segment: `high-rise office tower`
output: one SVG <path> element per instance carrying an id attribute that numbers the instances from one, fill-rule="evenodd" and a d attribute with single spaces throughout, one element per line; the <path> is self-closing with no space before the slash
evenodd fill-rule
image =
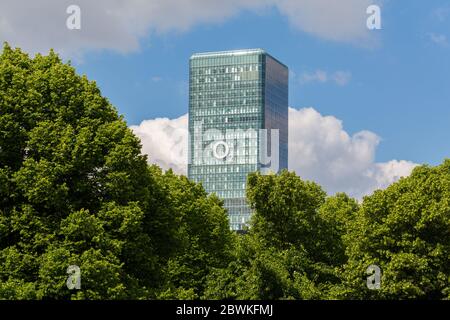
<path id="1" fill-rule="evenodd" d="M 188 177 L 194 181 L 202 183 L 207 192 L 215 193 L 223 200 L 229 214 L 231 230 L 242 230 L 250 218 L 251 211 L 245 200 L 246 179 L 248 174 L 255 171 L 270 171 L 275 172 L 288 167 L 288 68 L 263 50 L 258 49 L 193 54 L 190 60 L 189 114 L 189 146 Z"/>

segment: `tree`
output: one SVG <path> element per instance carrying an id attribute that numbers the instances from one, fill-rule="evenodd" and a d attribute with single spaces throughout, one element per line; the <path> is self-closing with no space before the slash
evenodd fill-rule
<path id="1" fill-rule="evenodd" d="M 325 208 L 322 215 L 320 209 L 326 202 L 326 194 L 317 184 L 303 180 L 291 172 L 284 171 L 279 174 L 262 175 L 258 172 L 248 176 L 247 193 L 248 202 L 254 211 L 248 234 L 241 238 L 233 261 L 226 270 L 216 270 L 209 279 L 206 297 L 214 298 L 261 299 L 318 299 L 326 297 L 327 290 L 340 280 L 334 269 L 341 264 L 343 259 L 342 231 L 343 227 L 333 229 L 335 220 L 330 218 Z M 340 250 L 339 255 L 334 251 Z M 330 201 L 327 207 L 331 207 Z"/>
<path id="2" fill-rule="evenodd" d="M 422 166 L 415 169 L 411 175 L 393 184 L 385 190 L 376 191 L 373 195 L 365 197 L 361 205 L 344 194 L 326 197 L 321 188 L 313 183 L 303 181 L 294 174 L 285 171 L 278 175 L 263 176 L 257 173 L 249 176 L 247 195 L 254 212 L 251 226 L 246 235 L 240 239 L 233 261 L 226 269 L 216 269 L 209 278 L 205 297 L 214 298 L 261 299 L 324 299 L 449 299 L 450 282 L 450 160 L 446 160 L 443 164 L 437 167 Z M 382 272 L 380 290 L 370 290 L 367 286 L 367 268 L 373 264 L 378 265 Z"/>
<path id="3" fill-rule="evenodd" d="M 0 56 L 0 299 L 195 299 L 200 298 L 223 299 L 409 299 L 413 298 L 450 299 L 450 159 L 438 167 L 418 166 L 410 176 L 364 198 L 361 204 L 341 193 L 329 197 L 316 183 L 305 181 L 289 171 L 266 175 L 255 173 L 248 176 L 247 191 L 248 202 L 254 212 L 249 230 L 243 235 L 232 234 L 222 201 L 185 177 L 147 165 L 147 158 L 141 154 L 141 145 L 114 108 L 101 94 L 95 83 L 77 75 L 73 67 L 63 63 L 55 53 L 32 58 L 6 44 Z M 382 269 L 380 290 L 369 290 L 366 285 L 367 267 L 374 264 Z M 71 290 L 66 286 L 68 266 L 79 266 L 81 273 L 81 290 Z"/>
<path id="4" fill-rule="evenodd" d="M 230 261 L 234 238 L 229 228 L 226 212 L 217 197 L 207 195 L 202 186 L 168 172 L 163 174 L 159 168 L 147 166 L 147 158 L 141 154 L 140 142 L 111 104 L 101 94 L 95 83 L 77 75 L 73 67 L 63 63 L 55 53 L 31 58 L 17 49 L 13 50 L 6 44 L 0 57 L 0 298 L 15 299 L 111 299 L 194 298 L 202 295 L 206 278 L 211 269 L 226 266 Z M 72 264 L 81 269 L 81 290 L 70 291 L 65 284 L 68 278 L 67 269 Z"/>
<path id="5" fill-rule="evenodd" d="M 161 184 L 162 190 L 169 196 L 172 214 L 175 218 L 174 229 L 174 238 L 177 242 L 171 245 L 175 252 L 169 259 L 164 269 L 165 276 L 164 283 L 159 298 L 198 298 L 202 296 L 205 289 L 205 281 L 212 270 L 226 267 L 231 260 L 236 236 L 230 231 L 228 218 L 222 202 L 214 195 L 208 195 L 201 185 L 191 182 L 184 176 L 177 176 L 170 170 L 163 174 L 158 167 L 153 166 L 151 170 Z"/>
<path id="6" fill-rule="evenodd" d="M 346 242 L 346 235 L 347 235 L 359 209 L 359 206 L 356 200 L 343 193 L 337 193 L 336 195 L 327 197 L 325 201 L 318 210 L 319 215 L 325 222 L 327 231 L 326 233 L 328 237 L 329 251 L 331 255 L 331 261 L 333 261 L 333 265 L 340 266 L 347 262 L 346 250 L 347 246 L 352 244 Z"/>
<path id="7" fill-rule="evenodd" d="M 37 55 L 33 58 L 5 44 L 0 59 L 0 298 L 131 298 L 152 296 L 149 288 L 156 286 L 160 260 L 154 245 L 157 241 L 149 231 L 149 225 L 162 223 L 164 203 L 158 204 L 156 185 L 148 169 L 145 156 L 141 155 L 141 145 L 111 104 L 101 94 L 95 83 L 77 75 L 73 67 L 63 63 L 53 51 L 47 56 Z M 69 291 L 66 286 L 67 268 L 71 263 L 81 267 L 82 291 Z"/>
<path id="8" fill-rule="evenodd" d="M 450 160 L 446 160 L 442 165 L 435 167 L 424 166 L 416 167 L 409 177 L 401 179 L 384 190 L 378 190 L 373 195 L 365 197 L 347 236 L 347 252 L 349 259 L 343 270 L 343 283 L 337 295 L 342 298 L 401 299 L 450 299 Z M 366 268 L 372 264 L 379 265 L 382 273 L 380 290 L 369 290 L 366 285 Z"/>

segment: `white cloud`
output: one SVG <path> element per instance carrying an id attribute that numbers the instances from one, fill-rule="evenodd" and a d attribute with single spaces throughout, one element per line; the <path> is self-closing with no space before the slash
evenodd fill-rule
<path id="1" fill-rule="evenodd" d="M 311 73 L 307 72 L 303 72 L 300 76 L 300 80 L 299 80 L 301 84 L 305 84 L 315 82 L 324 83 L 328 81 L 328 75 L 325 71 L 321 70 L 317 70 Z"/>
<path id="2" fill-rule="evenodd" d="M 371 193 L 376 189 L 383 188 L 396 181 L 401 177 L 409 175 L 416 164 L 403 160 L 393 160 L 386 162 L 378 163 L 374 161 L 376 149 L 381 138 L 371 131 L 363 131 L 350 135 L 343 128 L 342 121 L 332 116 L 323 116 L 312 108 L 304 108 L 300 110 L 289 108 L 289 168 L 305 179 L 316 181 L 321 185 L 331 194 L 341 191 L 358 198 Z M 187 155 L 188 125 L 187 114 L 179 118 L 171 120 L 166 118 L 143 121 L 139 126 L 132 126 L 133 131 L 140 137 L 143 144 L 143 152 L 149 154 L 149 162 L 158 164 L 165 169 L 172 167 L 178 174 L 186 174 Z"/>
<path id="3" fill-rule="evenodd" d="M 431 41 L 440 46 L 448 47 L 450 45 L 448 39 L 446 35 L 442 34 L 429 33 L 428 35 Z"/>
<path id="4" fill-rule="evenodd" d="M 30 52 L 45 52 L 52 47 L 65 56 L 77 56 L 88 50 L 108 49 L 123 53 L 127 53 L 139 50 L 141 38 L 152 32 L 161 33 L 172 31 L 186 31 L 195 24 L 204 23 L 220 22 L 246 8 L 256 9 L 264 5 L 265 1 L 251 0 L 240 1 L 236 0 L 223 1 L 215 0 L 110 0 L 77 0 L 76 4 L 81 8 L 81 30 L 67 30 L 66 25 L 67 14 L 65 9 L 75 2 L 72 0 L 1 0 L 0 5 L 0 37 L 2 41 L 8 41 Z"/>
<path id="5" fill-rule="evenodd" d="M 396 181 L 402 177 L 407 176 L 411 173 L 411 171 L 416 165 L 408 161 L 402 160 L 400 161 L 396 160 L 392 160 L 384 163 L 375 163 L 375 170 L 371 169 L 367 171 L 368 176 L 372 177 L 376 180 L 377 184 L 380 188 L 384 188 Z"/>
<path id="6" fill-rule="evenodd" d="M 329 80 L 340 86 L 345 86 L 350 82 L 351 78 L 351 73 L 347 71 L 337 71 L 330 74 L 327 72 L 319 69 L 313 72 L 304 72 L 300 75 L 299 80 L 300 84 L 305 85 L 303 84 L 318 83 L 327 83 Z"/>
<path id="7" fill-rule="evenodd" d="M 333 81 L 338 85 L 343 86 L 344 86 L 350 82 L 351 77 L 351 73 L 346 71 L 336 71 L 332 76 Z"/>
<path id="8" fill-rule="evenodd" d="M 176 119 L 160 118 L 142 121 L 140 125 L 130 127 L 133 131 L 141 140 L 143 153 L 148 155 L 148 162 L 157 164 L 162 168 L 166 170 L 172 168 L 177 174 L 186 174 L 186 168 L 188 156 L 187 154 L 188 138 L 188 115 L 186 114 Z"/>
<path id="9" fill-rule="evenodd" d="M 220 23 L 244 10 L 259 11 L 270 8 L 278 8 L 281 13 L 286 16 L 294 28 L 328 40 L 351 42 L 359 44 L 370 38 L 365 22 L 367 17 L 366 9 L 372 0 L 279 0 L 163 0 L 79 0 L 75 2 L 81 9 L 81 30 L 67 30 L 66 21 L 69 15 L 65 12 L 68 6 L 74 4 L 74 0 L 1 0 L 0 5 L 0 40 L 9 42 L 14 46 L 19 46 L 30 53 L 46 52 L 52 47 L 64 56 L 81 57 L 86 51 L 107 49 L 122 53 L 134 52 L 140 49 L 142 39 L 150 33 L 164 33 L 172 31 L 186 31 L 195 25 L 205 23 Z"/>
<path id="10" fill-rule="evenodd" d="M 286 15 L 293 26 L 301 30 L 328 40 L 358 43 L 366 42 L 370 45 L 373 40 L 370 36 L 370 31 L 366 28 L 366 23 L 368 16 L 366 12 L 367 7 L 381 1 L 365 0 L 341 0 L 337 1 L 333 0 L 280 0 L 276 2 L 280 12 Z"/>
<path id="11" fill-rule="evenodd" d="M 377 146 L 380 142 L 380 137 L 371 131 L 360 131 L 350 136 L 343 128 L 342 121 L 332 116 L 323 116 L 312 108 L 304 108 L 299 110 L 290 108 L 289 113 L 289 168 L 296 171 L 298 175 L 306 179 L 315 181 L 322 185 L 330 193 L 342 191 L 359 198 L 379 188 L 384 188 L 402 176 L 408 175 L 416 164 L 411 162 L 394 160 L 384 163 L 378 163 L 374 161 Z"/>

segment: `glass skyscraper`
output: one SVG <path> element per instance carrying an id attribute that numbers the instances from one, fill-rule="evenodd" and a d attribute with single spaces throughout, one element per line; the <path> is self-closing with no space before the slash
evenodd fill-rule
<path id="1" fill-rule="evenodd" d="M 188 177 L 194 181 L 202 183 L 207 192 L 215 193 L 223 200 L 229 214 L 231 230 L 242 230 L 250 218 L 251 211 L 245 200 L 246 180 L 248 173 L 256 171 L 265 172 L 269 171 L 276 172 L 288 166 L 288 68 L 262 49 L 252 49 L 194 54 L 190 59 L 189 114 L 189 146 Z"/>

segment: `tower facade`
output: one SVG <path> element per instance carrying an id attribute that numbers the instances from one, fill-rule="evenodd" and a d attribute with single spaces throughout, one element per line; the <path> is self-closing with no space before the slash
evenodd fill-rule
<path id="1" fill-rule="evenodd" d="M 188 176 L 191 180 L 202 183 L 207 192 L 214 193 L 224 200 L 224 204 L 228 211 L 231 230 L 242 230 L 250 220 L 251 210 L 245 200 L 246 179 L 248 174 L 255 171 L 266 172 L 270 171 L 275 173 L 288 166 L 288 68 L 280 62 L 261 49 L 251 49 L 193 54 L 190 59 L 189 102 L 189 145 Z"/>

